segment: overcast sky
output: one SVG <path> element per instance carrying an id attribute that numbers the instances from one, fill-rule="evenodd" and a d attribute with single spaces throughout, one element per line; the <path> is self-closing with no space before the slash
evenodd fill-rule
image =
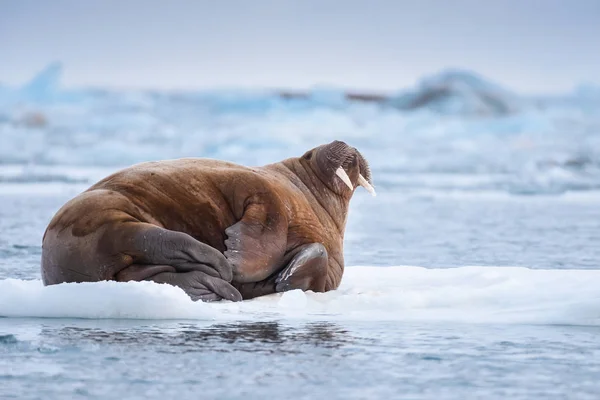
<path id="1" fill-rule="evenodd" d="M 411 85 L 420 77 L 447 67 L 472 69 L 514 89 L 529 92 L 553 92 L 566 90 L 583 81 L 600 83 L 600 0 L 432 0 L 346 1 L 308 0 L 253 1 L 113 0 L 96 1 L 66 0 L 0 0 L 0 83 L 21 84 L 51 61 L 62 61 L 65 66 L 64 83 L 69 86 L 90 85 L 166 88 L 199 88 L 229 86 L 301 88 L 321 84 L 376 90 L 393 90 Z"/>

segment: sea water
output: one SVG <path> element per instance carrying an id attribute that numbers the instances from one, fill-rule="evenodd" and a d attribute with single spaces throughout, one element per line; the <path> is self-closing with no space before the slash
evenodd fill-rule
<path id="1" fill-rule="evenodd" d="M 547 99 L 540 109 L 538 99 L 520 99 L 517 112 L 507 115 L 440 114 L 431 110 L 401 111 L 390 107 L 325 100 L 288 103 L 263 93 L 162 93 L 89 91 L 37 93 L 35 85 L 13 90 L 0 97 L 0 398 L 316 398 L 567 398 L 596 399 L 600 393 L 600 145 L 600 103 L 595 96 L 571 94 Z M 146 282 L 66 284 L 44 288 L 40 279 L 41 237 L 50 219 L 62 204 L 107 174 L 136 162 L 186 156 L 213 157 L 255 166 L 294 155 L 338 138 L 356 146 L 371 164 L 378 196 L 373 198 L 359 188 L 352 199 L 344 243 L 346 268 L 340 289 L 326 293 L 287 292 L 243 302 L 193 303 L 178 288 Z"/>

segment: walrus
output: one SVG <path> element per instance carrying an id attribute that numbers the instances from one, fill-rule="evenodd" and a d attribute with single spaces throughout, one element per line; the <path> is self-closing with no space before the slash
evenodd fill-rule
<path id="1" fill-rule="evenodd" d="M 43 236 L 41 269 L 44 286 L 71 282 L 120 281 L 152 281 L 180 287 L 193 301 L 240 300 L 295 289 L 325 292 L 339 287 L 344 269 L 343 240 L 350 199 L 357 187 L 362 186 L 375 195 L 368 163 L 356 149 L 339 140 L 313 148 L 302 155 L 260 167 L 247 167 L 229 162 L 203 158 L 188 158 L 140 163 L 119 171 L 101 180 L 62 206 L 51 220 Z"/>

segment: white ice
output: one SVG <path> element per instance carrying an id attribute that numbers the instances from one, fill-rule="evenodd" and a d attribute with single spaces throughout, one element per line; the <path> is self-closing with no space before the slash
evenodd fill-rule
<path id="1" fill-rule="evenodd" d="M 193 302 L 178 288 L 146 282 L 119 283 L 111 282 L 60 285 L 44 287 L 39 280 L 24 280 L 8 279 L 0 281 L 0 317 L 78 318 L 105 319 L 186 319 L 219 321 L 271 319 L 290 320 L 372 321 L 415 322 L 540 324 L 600 325 L 600 270 L 539 270 L 516 267 L 467 267 L 447 269 L 430 269 L 419 267 L 398 266 L 394 267 L 347 267 L 340 289 L 324 293 L 318 293 L 295 291 L 267 296 L 239 303 L 224 302 L 212 303 Z"/>

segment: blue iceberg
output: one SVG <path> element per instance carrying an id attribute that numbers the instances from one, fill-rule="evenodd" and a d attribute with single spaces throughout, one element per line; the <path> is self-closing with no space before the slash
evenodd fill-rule
<path id="1" fill-rule="evenodd" d="M 61 88 L 61 79 L 63 72 L 63 64 L 60 62 L 53 62 L 47 66 L 37 74 L 27 83 L 20 87 L 13 87 L 0 85 L 0 106 L 7 106 L 13 104 L 23 103 L 28 104 L 43 104 L 72 101 L 76 101 L 80 98 L 75 91 L 69 91 Z"/>

